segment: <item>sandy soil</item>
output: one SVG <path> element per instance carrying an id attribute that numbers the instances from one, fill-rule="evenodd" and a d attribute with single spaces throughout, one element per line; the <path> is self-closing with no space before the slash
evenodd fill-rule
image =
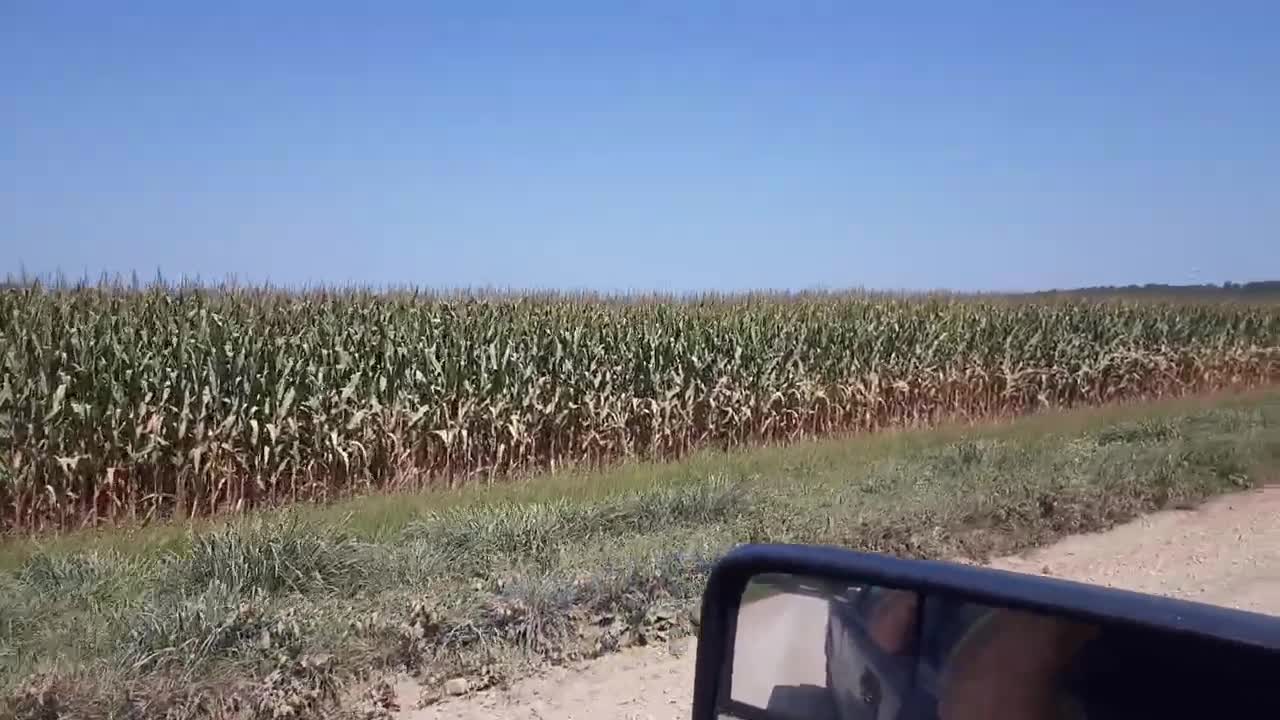
<path id="1" fill-rule="evenodd" d="M 1044 573 L 1075 580 L 1280 615 L 1280 487 L 1221 498 L 1193 511 L 1174 511 L 1156 514 L 1105 533 L 1074 537 L 1022 557 L 1001 559 L 992 565 L 1019 572 Z M 416 690 L 410 682 L 402 685 L 400 717 L 410 720 L 505 718 L 547 720 L 661 720 L 688 717 L 694 670 L 694 647 L 688 641 L 677 647 L 635 649 L 574 668 L 560 668 L 519 683 L 508 690 L 452 700 L 415 711 Z M 798 668 L 783 662 L 774 671 L 784 673 Z"/>

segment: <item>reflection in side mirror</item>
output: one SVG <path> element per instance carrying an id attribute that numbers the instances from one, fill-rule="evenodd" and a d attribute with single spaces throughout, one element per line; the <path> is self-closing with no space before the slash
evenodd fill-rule
<path id="1" fill-rule="evenodd" d="M 746 588 L 739 607 L 732 659 L 732 686 L 730 699 L 738 705 L 764 709 L 780 718 L 820 718 L 832 716 L 834 708 L 828 683 L 825 651 L 829 598 L 838 594 L 839 590 L 785 575 L 755 576 Z"/>
<path id="2" fill-rule="evenodd" d="M 752 708 L 745 714 L 787 720 L 836 717 L 842 720 L 885 720 L 901 717 L 1059 719 L 1061 710 L 1081 705 L 1073 695 L 1068 671 L 1087 643 L 1097 635 L 1097 626 L 1061 618 L 987 606 L 910 591 L 863 585 L 840 586 L 810 578 L 774 574 L 752 577 L 739 604 L 732 660 L 732 682 L 727 712 Z"/>
<path id="3" fill-rule="evenodd" d="M 738 718 L 745 720 L 896 720 L 901 719 L 978 720 L 1094 720 L 1131 717 L 1192 718 L 1250 716 L 1280 717 L 1280 695 L 1270 688 L 1280 673 L 1280 622 L 1266 617 L 1053 580 L 847 553 L 768 546 L 735 554 L 713 576 L 705 600 L 695 693 L 695 719 Z"/>

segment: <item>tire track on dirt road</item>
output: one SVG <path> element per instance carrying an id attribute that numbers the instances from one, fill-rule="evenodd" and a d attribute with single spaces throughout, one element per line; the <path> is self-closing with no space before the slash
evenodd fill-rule
<path id="1" fill-rule="evenodd" d="M 1194 510 L 1160 512 L 1103 533 L 1073 537 L 1019 557 L 998 560 L 991 565 L 1013 571 L 1048 574 L 1079 581 L 1280 615 L 1280 488 L 1274 487 L 1218 498 Z M 412 709 L 417 699 L 409 683 L 404 685 L 398 719 L 422 720 L 510 718 L 540 720 L 660 720 L 688 718 L 696 653 L 690 641 L 681 648 L 636 648 L 573 668 L 558 668 L 515 684 L 511 688 L 443 702 L 424 709 Z"/>

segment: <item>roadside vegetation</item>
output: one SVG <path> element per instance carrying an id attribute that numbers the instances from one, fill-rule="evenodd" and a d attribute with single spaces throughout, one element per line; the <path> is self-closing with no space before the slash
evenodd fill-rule
<path id="1" fill-rule="evenodd" d="M 570 469 L 507 485 L 359 498 L 326 506 L 300 505 L 240 517 L 12 539 L 0 549 L 0 715 L 22 718 L 274 718 L 386 716 L 394 696 L 389 681 L 409 675 L 422 687 L 423 701 L 507 681 L 546 665 L 595 656 L 631 645 L 669 643 L 673 649 L 694 629 L 696 603 L 709 563 L 733 545 L 748 541 L 826 543 L 911 557 L 978 560 L 1022 550 L 1070 533 L 1099 530 L 1158 508 L 1190 507 L 1211 496 L 1259 485 L 1280 465 L 1280 391 L 1042 414 L 1011 422 L 804 441 L 782 446 L 696 452 L 677 462 L 629 461 L 600 470 Z"/>

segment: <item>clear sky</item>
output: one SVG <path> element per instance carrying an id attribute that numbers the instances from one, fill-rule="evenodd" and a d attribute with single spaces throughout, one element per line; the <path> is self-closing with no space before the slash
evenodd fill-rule
<path id="1" fill-rule="evenodd" d="M 1280 3 L 1084 0 L 972 2 L 738 1 L 425 2 L 5 0 L 0 15 L 0 272 L 126 273 L 239 277 L 255 281 L 672 290 L 831 287 L 1018 289 L 1141 282 L 1223 282 L 1280 277 Z"/>

